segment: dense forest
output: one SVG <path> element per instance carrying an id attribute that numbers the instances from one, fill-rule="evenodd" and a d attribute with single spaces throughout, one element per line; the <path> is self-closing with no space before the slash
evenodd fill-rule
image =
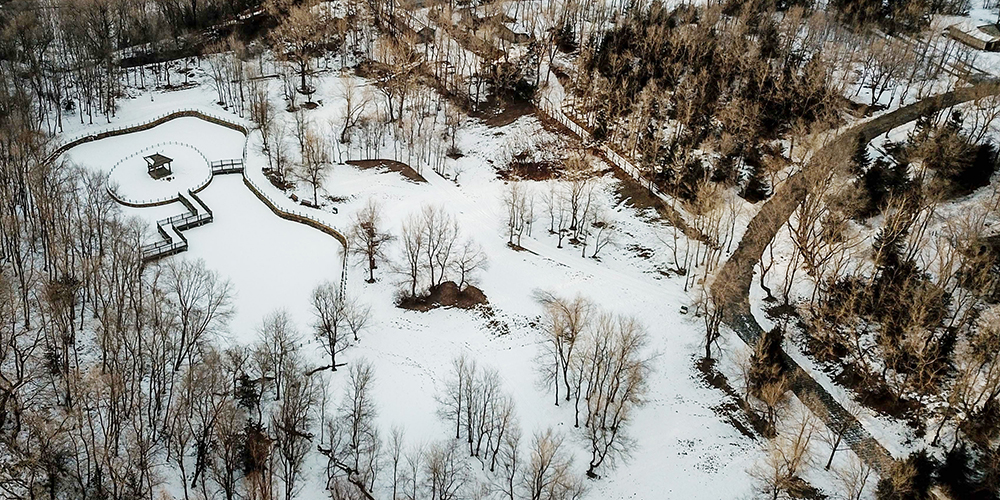
<path id="1" fill-rule="evenodd" d="M 138 251 L 151 231 L 108 197 L 105 177 L 62 160 L 57 139 L 69 123 L 112 123 L 122 103 L 150 89 L 184 89 L 192 66 L 208 69 L 221 106 L 251 120 L 261 135 L 272 183 L 310 186 L 313 207 L 334 148 L 360 137 L 373 152 L 390 136 L 405 142 L 410 154 L 436 167 L 461 154 L 455 132 L 464 114 L 484 119 L 534 106 L 550 81 L 566 88 L 562 109 L 594 142 L 540 161 L 537 144 L 511 146 L 510 164 L 555 163 L 563 188 L 545 194 L 545 208 L 513 177 L 505 194 L 507 242 L 514 250 L 547 210 L 548 231 L 594 260 L 612 240 L 609 216 L 590 206 L 591 174 L 584 154 L 598 142 L 636 165 L 646 186 L 671 195 L 689 227 L 673 224 L 663 242 L 673 249 L 671 272 L 698 295 L 697 313 L 705 322 L 705 359 L 716 357 L 723 307 L 707 291 L 737 238 L 737 196 L 754 208 L 774 198 L 783 182 L 804 167 L 817 138 L 863 118 L 967 85 L 972 50 L 941 38 L 933 16 L 967 14 L 970 0 L 757 0 L 690 2 L 431 2 L 267 0 L 0 0 L 0 493 L 4 498 L 155 499 L 169 483 L 183 498 L 295 499 L 304 490 L 304 463 L 322 463 L 326 493 L 335 499 L 424 498 L 578 499 L 642 437 L 626 434 L 655 363 L 642 354 L 650 336 L 635 319 L 602 309 L 599 300 L 542 295 L 540 377 L 556 403 L 572 409 L 575 437 L 586 449 L 587 466 L 574 469 L 569 447 L 553 429 L 523 430 L 496 371 L 456 356 L 439 410 L 456 439 L 410 448 L 401 429 L 379 429 L 370 389 L 376 374 L 364 360 L 337 372 L 339 354 L 366 332 L 367 308 L 326 282 L 311 294 L 316 323 L 300 333 L 280 311 L 263 317 L 256 342 L 236 347 L 220 342 L 236 304 L 230 282 L 198 260 L 145 261 Z M 781 345 L 796 330 L 810 357 L 831 368 L 864 405 L 910 423 L 932 447 L 892 463 L 876 486 L 878 499 L 924 499 L 934 486 L 957 498 L 990 499 L 1000 496 L 1000 241 L 992 227 L 1000 211 L 1000 193 L 991 186 L 999 155 L 991 127 L 1000 113 L 1000 98 L 986 92 L 961 108 L 927 109 L 904 139 L 877 141 L 886 154 L 871 158 L 870 141 L 859 141 L 848 161 L 824 166 L 754 269 L 776 323 L 745 361 L 741 398 L 771 443 L 766 464 L 753 474 L 768 499 L 802 494 L 802 442 L 776 433 L 792 387 Z M 402 248 L 400 305 L 423 305 L 448 282 L 464 291 L 488 259 L 448 212 L 422 206 L 392 235 L 374 202 L 354 219 L 349 236 L 371 283 L 390 243 Z M 313 107 L 319 73 L 333 67 L 373 80 L 378 98 L 346 90 L 344 118 L 325 134 L 305 124 L 288 131 L 273 119 L 279 108 L 299 116 Z M 859 465 L 839 496 L 861 498 L 870 469 Z M 301 346 L 303 334 L 318 340 L 328 360 L 311 366 Z M 441 29 L 423 31 L 410 12 L 424 7 Z M 949 205 L 978 195 L 960 216 L 939 221 Z M 346 378 L 345 394 L 327 395 L 324 376 Z M 263 79 L 279 80 L 284 102 L 269 100 Z M 475 457 L 488 487 L 466 473 L 465 457 Z M 847 429 L 831 428 L 832 462 Z M 792 249 L 784 260 L 773 257 L 780 238 Z M 503 18 L 517 20 L 525 33 L 512 33 Z M 433 135 L 440 110 L 445 136 Z"/>

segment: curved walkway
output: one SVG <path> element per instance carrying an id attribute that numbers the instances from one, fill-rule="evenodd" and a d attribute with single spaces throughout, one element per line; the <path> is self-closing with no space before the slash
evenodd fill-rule
<path id="1" fill-rule="evenodd" d="M 144 202 L 136 202 L 119 197 L 109 185 L 107 191 L 114 200 L 123 205 L 137 208 L 164 205 L 179 201 L 187 210 L 183 213 L 156 222 L 161 241 L 146 245 L 141 248 L 144 261 L 148 262 L 185 251 L 188 247 L 188 242 L 181 232 L 213 221 L 212 211 L 196 194 L 208 186 L 215 175 L 240 173 L 247 188 L 274 213 L 282 218 L 307 225 L 320 230 L 332 236 L 341 244 L 343 251 L 340 293 L 345 293 L 347 281 L 348 257 L 348 241 L 342 233 L 315 215 L 295 208 L 284 207 L 288 200 L 269 196 L 265 188 L 251 177 L 246 168 L 248 146 L 251 130 L 245 125 L 195 109 L 185 109 L 171 112 L 141 123 L 82 135 L 65 142 L 56 148 L 51 157 L 53 159 L 78 145 L 106 138 L 148 130 L 156 126 L 178 118 L 193 117 L 240 132 L 245 138 L 241 159 L 223 159 L 210 162 L 210 173 L 204 182 L 187 191 L 187 196 L 179 192 L 176 197 Z"/>
<path id="2" fill-rule="evenodd" d="M 748 296 L 756 265 L 767 246 L 808 194 L 809 186 L 815 185 L 833 169 L 841 168 L 847 164 L 859 141 L 869 142 L 877 136 L 914 120 L 929 110 L 945 108 L 986 96 L 1000 94 L 1000 83 L 986 82 L 924 99 L 848 129 L 815 152 L 805 166 L 781 185 L 751 221 L 737 248 L 719 271 L 711 291 L 715 302 L 723 307 L 723 321 L 749 345 L 755 346 L 763 331 L 750 310 Z M 786 354 L 783 359 L 791 370 L 792 390 L 814 413 L 826 422 L 846 423 L 848 429 L 844 439 L 859 456 L 882 473 L 892 456 L 833 396 Z"/>

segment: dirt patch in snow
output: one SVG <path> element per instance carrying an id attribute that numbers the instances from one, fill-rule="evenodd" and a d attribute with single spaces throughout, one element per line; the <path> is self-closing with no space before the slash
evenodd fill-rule
<path id="1" fill-rule="evenodd" d="M 524 180 L 541 181 L 560 177 L 562 172 L 561 165 L 555 162 L 541 161 L 531 161 L 524 159 L 519 159 L 515 156 L 509 164 L 505 167 L 497 170 L 498 178 L 505 180 Z"/>
<path id="2" fill-rule="evenodd" d="M 484 111 L 479 114 L 487 126 L 496 128 L 503 127 L 512 123 L 521 117 L 534 113 L 536 110 L 534 105 L 530 100 L 522 98 L 517 98 L 499 99 L 491 95 L 485 106 L 483 106 Z"/>
<path id="3" fill-rule="evenodd" d="M 715 360 L 702 358 L 696 362 L 696 366 L 701 376 L 702 381 L 712 387 L 720 390 L 726 394 L 725 402 L 711 409 L 746 437 L 753 439 L 757 439 L 762 436 L 771 436 L 773 432 L 764 420 L 753 411 L 746 402 L 730 384 L 724 375 L 715 368 Z"/>
<path id="4" fill-rule="evenodd" d="M 460 290 L 457 284 L 452 281 L 447 281 L 432 288 L 428 294 L 415 297 L 404 297 L 398 300 L 397 305 L 402 308 L 424 312 L 440 307 L 457 307 L 463 309 L 471 309 L 488 305 L 488 300 L 484 293 L 477 287 L 469 285 Z"/>
<path id="5" fill-rule="evenodd" d="M 283 191 L 294 188 L 294 183 L 287 181 L 275 171 L 269 168 L 265 168 L 263 171 L 264 176 L 269 180 L 272 185 L 279 189 Z"/>
<path id="6" fill-rule="evenodd" d="M 346 163 L 362 169 L 385 168 L 391 171 L 399 173 L 406 178 L 415 182 L 427 182 L 425 178 L 411 167 L 404 163 L 387 159 L 377 159 L 373 160 L 350 160 Z"/>
<path id="7" fill-rule="evenodd" d="M 694 228 L 688 225 L 678 211 L 651 194 L 649 190 L 627 174 L 617 168 L 608 170 L 618 181 L 615 187 L 616 201 L 638 209 L 653 209 L 660 218 L 681 229 L 689 238 L 707 241 L 706 237 Z"/>

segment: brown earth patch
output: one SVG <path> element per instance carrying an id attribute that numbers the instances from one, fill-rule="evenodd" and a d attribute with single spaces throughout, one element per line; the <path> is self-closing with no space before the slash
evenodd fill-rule
<path id="1" fill-rule="evenodd" d="M 294 183 L 285 180 L 275 171 L 269 168 L 264 168 L 263 172 L 265 176 L 270 182 L 274 186 L 280 190 L 285 191 L 294 187 Z"/>
<path id="2" fill-rule="evenodd" d="M 440 307 L 457 307 L 463 309 L 474 309 L 480 306 L 488 306 L 488 300 L 484 293 L 477 287 L 469 285 L 460 290 L 457 284 L 452 281 L 446 281 L 430 290 L 428 294 L 415 297 L 405 297 L 399 300 L 397 305 L 402 308 L 424 312 Z"/>
<path id="3" fill-rule="evenodd" d="M 557 162 L 537 161 L 526 161 L 518 160 L 516 156 L 506 167 L 497 170 L 497 177 L 505 181 L 514 180 L 525 180 L 540 181 L 561 177 L 561 171 L 560 166 Z"/>
<path id="4" fill-rule="evenodd" d="M 696 367 L 701 376 L 702 381 L 710 386 L 723 392 L 726 396 L 724 402 L 718 406 L 712 408 L 715 413 L 745 436 L 752 439 L 757 439 L 762 436 L 767 437 L 773 436 L 773 430 L 769 426 L 749 405 L 741 396 L 737 390 L 731 386 L 725 376 L 715 368 L 715 360 L 702 358 L 696 361 Z"/>
<path id="5" fill-rule="evenodd" d="M 482 119 L 487 126 L 497 128 L 505 126 L 524 116 L 535 113 L 535 106 L 530 100 L 522 98 L 501 98 L 491 94 L 482 107 L 482 111 L 472 114 Z"/>
<path id="6" fill-rule="evenodd" d="M 404 163 L 387 159 L 376 159 L 372 160 L 349 160 L 346 163 L 357 167 L 361 169 L 366 169 L 385 168 L 391 171 L 399 173 L 406 178 L 415 182 L 427 182 L 425 178 L 411 167 Z"/>

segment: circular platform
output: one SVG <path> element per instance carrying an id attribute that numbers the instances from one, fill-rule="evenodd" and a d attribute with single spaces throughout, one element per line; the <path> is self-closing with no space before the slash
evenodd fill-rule
<path id="1" fill-rule="evenodd" d="M 209 162 L 200 151 L 189 145 L 178 143 L 164 143 L 142 149 L 117 162 L 111 170 L 108 177 L 108 189 L 122 202 L 134 205 L 156 204 L 176 197 L 179 192 L 185 192 L 189 189 L 200 189 L 211 179 L 211 168 Z M 172 172 L 156 179 L 150 174 L 145 156 L 160 155 L 167 157 L 171 160 L 170 168 Z"/>

